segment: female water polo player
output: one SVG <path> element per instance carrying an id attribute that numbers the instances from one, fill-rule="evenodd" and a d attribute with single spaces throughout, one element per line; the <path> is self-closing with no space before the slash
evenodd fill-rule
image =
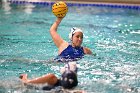
<path id="1" fill-rule="evenodd" d="M 58 86 L 61 86 L 66 89 L 70 89 L 78 85 L 77 74 L 77 67 L 75 62 L 71 62 L 71 63 L 66 64 L 64 67 L 60 69 L 61 74 L 61 78 L 57 78 L 55 75 L 50 73 L 51 74 L 44 75 L 44 76 L 29 80 L 27 77 L 27 74 L 24 74 L 20 75 L 20 78 L 22 82 L 26 85 L 31 84 L 38 84 L 36 85 L 41 84 L 47 84 L 47 85 L 42 87 L 41 89 L 45 90 L 49 90 L 53 89 Z"/>
<path id="2" fill-rule="evenodd" d="M 58 56 L 56 60 L 59 61 L 75 61 L 82 58 L 84 55 L 85 54 L 92 54 L 91 50 L 89 48 L 83 47 L 81 45 L 83 41 L 83 33 L 81 29 L 75 27 L 71 28 L 71 33 L 70 31 L 69 37 L 71 41 L 71 43 L 66 42 L 65 40 L 61 38 L 59 34 L 57 33 L 57 29 L 63 18 L 57 18 L 55 22 L 53 24 L 50 29 L 50 33 L 55 44 L 58 48 Z"/>

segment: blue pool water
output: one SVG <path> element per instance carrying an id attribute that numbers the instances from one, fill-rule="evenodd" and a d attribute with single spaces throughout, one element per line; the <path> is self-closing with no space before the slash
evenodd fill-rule
<path id="1" fill-rule="evenodd" d="M 123 8 L 106 7 L 94 6 L 69 6 L 69 11 L 67 15 L 63 20 L 58 30 L 61 36 L 67 41 L 69 41 L 68 36 L 69 31 L 70 33 L 70 28 L 75 26 L 83 29 L 84 33 L 84 37 L 83 46 L 89 47 L 93 52 L 97 54 L 96 56 L 91 56 L 87 55 L 81 60 L 77 61 L 79 69 L 78 70 L 78 76 L 79 84 L 75 89 L 84 90 L 88 93 L 140 93 L 140 25 L 140 11 L 135 9 Z M 49 73 L 55 73 L 59 77 L 60 75 L 59 70 L 64 64 L 55 62 L 51 60 L 57 56 L 57 49 L 52 40 L 50 36 L 49 31 L 50 27 L 55 20 L 55 16 L 51 13 L 51 5 L 43 6 L 45 5 L 36 5 L 28 4 L 24 5 L 20 4 L 21 5 L 14 4 L 10 5 L 6 3 L 0 6 L 0 92 L 5 93 L 37 93 L 44 92 L 40 90 L 30 89 L 23 86 L 19 80 L 18 76 L 23 73 L 27 73 L 29 78 L 33 78 Z"/>

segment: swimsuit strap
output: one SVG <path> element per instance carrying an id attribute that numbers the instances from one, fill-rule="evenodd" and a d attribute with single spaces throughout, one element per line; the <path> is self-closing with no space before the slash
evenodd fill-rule
<path id="1" fill-rule="evenodd" d="M 70 67 L 67 61 L 66 63 L 65 70 L 69 71 L 70 69 Z"/>

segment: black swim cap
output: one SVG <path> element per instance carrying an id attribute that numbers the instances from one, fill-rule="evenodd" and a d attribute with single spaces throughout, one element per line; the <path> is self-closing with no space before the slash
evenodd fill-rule
<path id="1" fill-rule="evenodd" d="M 62 74 L 61 82 L 61 86 L 63 86 L 65 88 L 70 89 L 78 85 L 78 82 L 76 73 L 70 70 L 66 71 Z"/>

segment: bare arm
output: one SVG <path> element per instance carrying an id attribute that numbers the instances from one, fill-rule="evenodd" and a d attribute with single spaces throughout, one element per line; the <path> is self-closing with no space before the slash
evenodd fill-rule
<path id="1" fill-rule="evenodd" d="M 48 83 L 46 84 L 52 85 L 56 84 L 58 79 L 57 78 L 54 74 L 48 74 L 41 77 L 36 78 L 34 79 L 30 79 L 30 81 L 27 77 L 27 74 L 24 74 L 20 76 L 20 78 L 22 81 L 23 82 L 27 84 L 29 83 L 32 84 L 43 84 Z"/>
<path id="2" fill-rule="evenodd" d="M 55 44 L 59 49 L 61 45 L 65 42 L 60 36 L 57 32 L 57 29 L 63 18 L 57 18 L 55 22 L 53 24 L 50 29 L 50 33 Z"/>

